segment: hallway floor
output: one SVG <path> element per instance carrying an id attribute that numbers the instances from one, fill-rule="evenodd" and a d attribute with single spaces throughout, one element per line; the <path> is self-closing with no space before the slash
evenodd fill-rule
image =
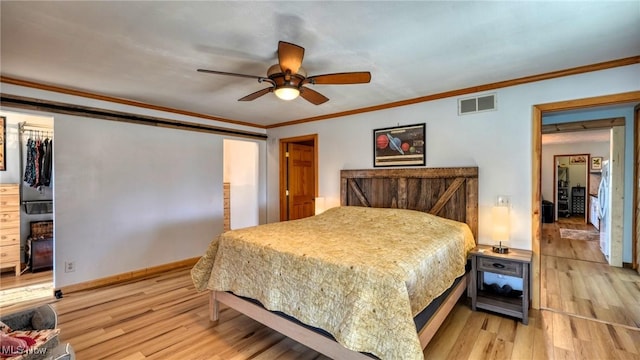
<path id="1" fill-rule="evenodd" d="M 599 240 L 584 240 L 564 239 L 560 237 L 560 228 L 567 228 L 579 230 L 596 230 L 592 225 L 584 223 L 582 218 L 566 218 L 554 223 L 543 223 L 541 250 L 541 284 L 541 308 L 562 312 L 609 323 L 624 325 L 640 329 L 640 275 L 634 270 L 609 266 L 599 248 Z"/>

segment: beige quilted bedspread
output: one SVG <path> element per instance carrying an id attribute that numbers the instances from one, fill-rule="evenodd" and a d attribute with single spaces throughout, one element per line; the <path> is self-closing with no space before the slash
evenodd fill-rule
<path id="1" fill-rule="evenodd" d="M 192 269 L 192 278 L 197 290 L 230 291 L 234 294 L 259 300 L 267 309 L 286 313 L 309 325 L 327 330 L 344 346 L 352 350 L 371 353 L 382 359 L 424 359 L 413 318 L 433 300 L 451 286 L 455 278 L 463 274 L 468 252 L 474 247 L 473 235 L 466 224 L 411 210 L 352 207 L 337 207 L 316 216 L 299 220 L 275 223 L 226 232 L 212 242 L 206 253 Z"/>

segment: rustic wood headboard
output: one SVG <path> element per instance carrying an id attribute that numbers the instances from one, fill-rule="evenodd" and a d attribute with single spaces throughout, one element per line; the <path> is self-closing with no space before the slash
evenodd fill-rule
<path id="1" fill-rule="evenodd" d="M 358 170 L 341 170 L 341 205 L 361 206 L 381 208 L 399 208 L 415 210 L 426 212 L 446 218 L 467 223 L 471 230 L 477 243 L 478 221 L 478 167 L 459 167 L 457 168 L 417 168 Z"/>

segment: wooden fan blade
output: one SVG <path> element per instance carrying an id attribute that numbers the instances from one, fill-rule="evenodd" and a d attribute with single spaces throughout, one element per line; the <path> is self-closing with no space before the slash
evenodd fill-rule
<path id="1" fill-rule="evenodd" d="M 197 69 L 198 72 L 208 73 L 213 74 L 231 76 L 239 77 L 256 79 L 260 80 L 264 80 L 266 78 L 259 76 L 250 75 L 235 73 L 223 72 L 219 71 L 202 69 Z"/>
<path id="2" fill-rule="evenodd" d="M 282 72 L 285 73 L 290 69 L 291 74 L 297 74 L 302 62 L 304 55 L 304 48 L 294 44 L 282 41 L 280 41 L 278 47 L 278 54 L 279 64 Z"/>
<path id="3" fill-rule="evenodd" d="M 273 91 L 273 88 L 271 87 L 267 88 L 265 88 L 261 90 L 257 91 L 242 98 L 238 99 L 238 101 L 251 101 L 255 99 L 268 93 Z"/>
<path id="4" fill-rule="evenodd" d="M 305 87 L 301 87 L 300 90 L 300 96 L 304 98 L 306 100 L 316 105 L 319 105 L 323 103 L 328 101 L 329 99 L 323 95 L 309 88 Z"/>
<path id="5" fill-rule="evenodd" d="M 349 72 L 345 73 L 339 73 L 318 75 L 309 77 L 304 81 L 305 83 L 320 84 L 324 85 L 327 84 L 350 84 L 369 83 L 371 79 L 371 75 L 370 72 Z"/>

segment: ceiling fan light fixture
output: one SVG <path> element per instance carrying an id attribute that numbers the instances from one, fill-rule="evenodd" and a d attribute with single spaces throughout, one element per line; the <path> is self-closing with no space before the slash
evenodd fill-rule
<path id="1" fill-rule="evenodd" d="M 298 88 L 290 86 L 282 86 L 274 90 L 275 95 L 279 98 L 283 100 L 288 100 L 286 101 L 292 100 L 296 98 L 300 95 L 300 92 Z"/>
<path id="2" fill-rule="evenodd" d="M 307 71 L 301 66 L 304 56 L 304 47 L 282 41 L 278 42 L 278 62 L 267 69 L 267 77 L 202 69 L 197 71 L 214 74 L 257 79 L 259 84 L 265 82 L 271 85 L 239 99 L 237 101 L 251 101 L 272 92 L 280 99 L 287 101 L 293 100 L 300 96 L 305 100 L 315 105 L 319 105 L 329 101 L 327 97 L 304 85 L 326 85 L 359 84 L 371 82 L 371 72 L 349 72 L 324 74 L 307 77 Z"/>

